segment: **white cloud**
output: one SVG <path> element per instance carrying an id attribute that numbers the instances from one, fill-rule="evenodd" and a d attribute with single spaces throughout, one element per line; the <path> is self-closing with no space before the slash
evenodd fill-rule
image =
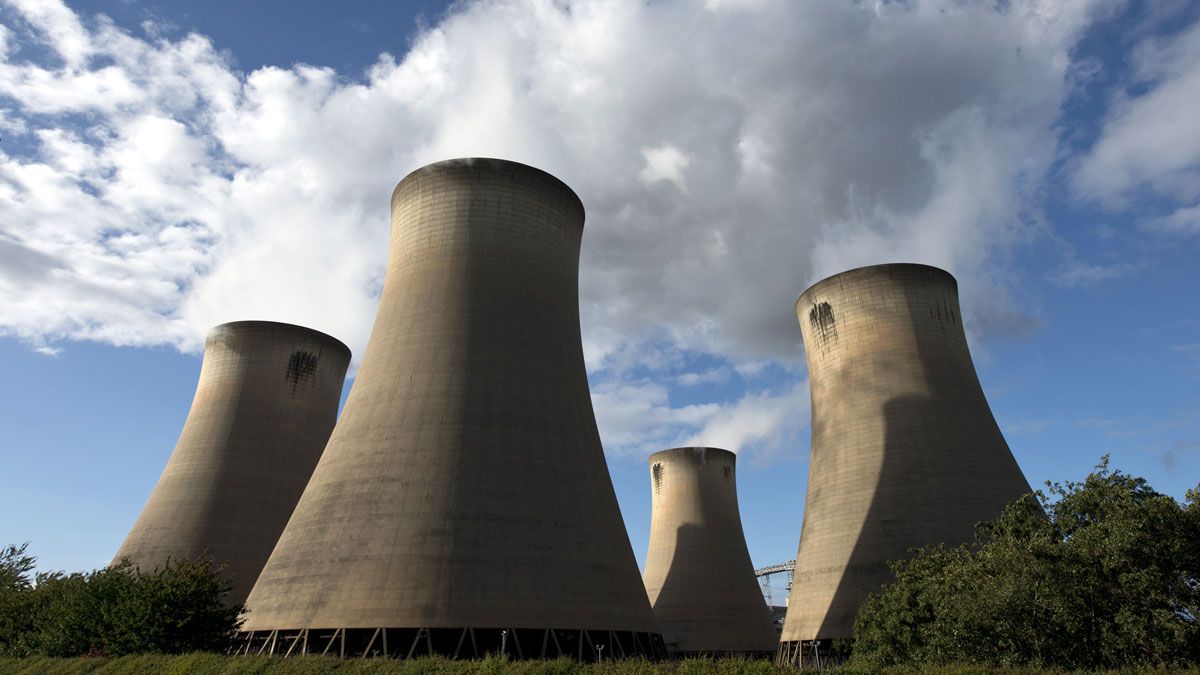
<path id="1" fill-rule="evenodd" d="M 640 149 L 646 162 L 639 175 L 639 179 L 645 183 L 652 184 L 662 180 L 673 184 L 682 191 L 687 192 L 687 187 L 683 172 L 689 165 L 690 159 L 676 147 L 668 144 L 657 147 Z"/>
<path id="2" fill-rule="evenodd" d="M 14 134 L 21 135 L 26 133 L 28 129 L 22 120 L 10 118 L 11 112 L 10 110 L 0 108 L 0 131 L 6 132 L 10 135 Z"/>
<path id="3" fill-rule="evenodd" d="M 796 369 L 803 360 L 792 302 L 817 277 L 849 267 L 901 259 L 943 265 L 959 275 L 968 314 L 984 334 L 1028 321 L 1003 303 L 1001 259 L 1025 235 L 1022 212 L 1056 152 L 1055 121 L 1074 76 L 1069 54 L 1102 0 L 986 2 L 804 3 L 781 0 L 686 2 L 504 0 L 465 2 L 416 37 L 407 54 L 383 55 L 362 75 L 307 65 L 239 73 L 205 36 L 171 37 L 157 27 L 138 37 L 102 18 L 76 16 L 60 2 L 21 0 L 0 10 L 0 94 L 6 101 L 0 124 L 34 143 L 32 154 L 0 154 L 0 332 L 49 350 L 70 339 L 197 349 L 212 324 L 250 317 L 303 323 L 341 338 L 360 356 L 370 329 L 388 247 L 387 197 L 396 180 L 423 163 L 456 156 L 499 156 L 539 166 L 566 180 L 589 210 L 581 262 L 581 312 L 589 371 L 607 374 L 596 401 L 609 441 L 620 446 L 690 439 L 735 446 L 777 443 L 800 417 L 783 413 L 805 397 L 755 393 L 735 402 L 672 409 L 665 392 L 627 374 L 639 366 L 681 378 L 682 353 L 712 355 L 743 376 L 757 376 L 773 363 Z M 49 59 L 30 61 L 34 42 L 53 50 Z"/>
<path id="4" fill-rule="evenodd" d="M 734 368 L 738 374 L 745 378 L 752 378 L 760 375 L 771 365 L 771 361 L 764 359 L 744 361 L 737 364 Z"/>
<path id="5" fill-rule="evenodd" d="M 1179 208 L 1170 214 L 1162 217 L 1151 219 L 1145 223 L 1145 229 L 1167 233 L 1185 235 L 1200 234 L 1200 204 L 1193 206 Z"/>
<path id="6" fill-rule="evenodd" d="M 1052 281 L 1059 285 L 1070 288 L 1081 288 L 1092 287 L 1107 281 L 1127 276 L 1134 272 L 1135 268 L 1131 263 L 1115 263 L 1110 265 L 1092 264 L 1071 258 L 1062 269 L 1052 276 Z"/>
<path id="7" fill-rule="evenodd" d="M 667 388 L 648 379 L 628 382 L 608 382 L 592 387 L 592 397 L 597 416 L 597 422 L 606 450 L 616 454 L 645 456 L 658 450 L 687 444 L 682 442 L 688 433 L 704 424 L 707 419 L 722 409 L 717 403 L 671 407 Z"/>
<path id="8" fill-rule="evenodd" d="M 683 443 L 688 446 L 703 446 L 720 447 L 737 452 L 753 447 L 755 460 L 767 460 L 772 456 L 795 448 L 803 430 L 807 428 L 810 419 L 808 381 L 802 380 L 781 394 L 765 391 L 747 394 L 731 405 L 723 406 L 706 420 L 703 426 Z"/>
<path id="9" fill-rule="evenodd" d="M 1200 20 L 1171 37 L 1147 39 L 1135 53 L 1133 76 L 1128 90 L 1120 92 L 1113 99 L 1100 137 L 1074 170 L 1074 186 L 1081 195 L 1113 208 L 1126 207 L 1141 188 L 1185 205 L 1179 212 L 1156 221 L 1166 231 L 1187 231 L 1186 224 L 1200 197 L 1200 87 Z"/>
<path id="10" fill-rule="evenodd" d="M 727 402 L 716 402 L 672 407 L 667 388 L 645 379 L 634 381 L 610 381 L 593 387 L 592 395 L 597 414 L 597 420 L 606 449 L 617 455 L 646 456 L 655 451 L 679 446 L 711 446 L 753 456 L 755 460 L 764 461 L 795 449 L 809 420 L 807 380 L 801 380 L 779 392 L 756 391 Z"/>
<path id="11" fill-rule="evenodd" d="M 677 384 L 684 386 L 694 386 L 704 384 L 710 384 L 723 382 L 729 378 L 733 371 L 727 367 L 723 366 L 699 372 L 684 372 L 676 377 Z"/>
<path id="12" fill-rule="evenodd" d="M 8 0 L 25 20 L 45 35 L 49 44 L 68 67 L 79 66 L 91 52 L 91 41 L 73 12 L 62 3 L 42 0 Z"/>

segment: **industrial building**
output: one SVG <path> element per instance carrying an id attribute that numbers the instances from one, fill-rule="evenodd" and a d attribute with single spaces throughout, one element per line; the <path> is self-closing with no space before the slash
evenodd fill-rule
<path id="1" fill-rule="evenodd" d="M 734 453 L 719 448 L 681 447 L 655 453 L 649 457 L 652 499 L 652 519 L 646 565 L 643 580 L 669 654 L 680 656 L 772 656 L 779 640 L 770 612 L 759 589 L 743 533 L 738 504 Z"/>
<path id="2" fill-rule="evenodd" d="M 180 437 L 153 492 L 114 559 L 126 558 L 144 571 L 153 570 L 168 561 L 210 556 L 231 580 L 230 605 L 244 601 L 289 518 L 318 461 L 336 421 L 338 406 L 351 351 L 335 338 L 301 326 L 263 321 L 242 321 L 216 326 L 207 336 L 197 390 Z"/>
<path id="3" fill-rule="evenodd" d="M 887 562 L 905 557 L 911 547 L 940 543 L 955 545 L 972 541 L 976 523 L 997 517 L 1004 506 L 1030 490 L 991 413 L 974 368 L 963 328 L 955 278 L 941 269 L 916 264 L 887 264 L 851 270 L 816 283 L 799 297 L 796 306 L 806 352 L 812 398 L 811 459 L 801 536 L 778 658 L 781 663 L 804 663 L 828 650 L 834 638 L 851 638 L 855 614 L 869 593 L 877 592 L 891 577 Z"/>
<path id="4" fill-rule="evenodd" d="M 355 383 L 320 463 L 248 600 L 243 652 L 253 653 L 476 657 L 497 652 L 520 658 L 565 656 L 582 659 L 661 654 L 663 648 L 618 506 L 597 431 L 583 360 L 578 309 L 578 264 L 584 217 L 582 202 L 562 181 L 540 170 L 514 162 L 491 159 L 460 159 L 431 164 L 408 175 L 393 191 L 391 255 L 375 324 Z"/>

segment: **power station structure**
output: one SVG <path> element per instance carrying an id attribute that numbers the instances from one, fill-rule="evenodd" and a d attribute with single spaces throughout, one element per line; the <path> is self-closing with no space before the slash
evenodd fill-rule
<path id="1" fill-rule="evenodd" d="M 912 264 L 887 264 L 851 270 L 817 282 L 799 297 L 796 307 L 807 357 L 812 401 L 811 458 L 802 530 L 778 657 L 780 663 L 804 664 L 828 654 L 831 638 L 851 638 L 854 617 L 863 601 L 892 578 L 886 562 L 906 557 L 911 547 L 942 543 L 953 545 L 972 541 L 976 523 L 997 517 L 1005 505 L 1030 490 L 988 406 L 973 365 L 962 325 L 955 278 L 939 268 Z"/>
<path id="2" fill-rule="evenodd" d="M 518 163 L 492 159 L 463 159 L 435 163 L 408 174 L 393 191 L 391 252 L 376 321 L 356 381 L 323 456 L 247 602 L 243 650 L 252 653 L 478 657 L 493 652 L 523 658 L 566 656 L 583 660 L 662 653 L 664 647 L 641 581 L 601 448 L 584 367 L 578 309 L 578 262 L 585 213 L 580 199 L 551 174 Z"/>
<path id="3" fill-rule="evenodd" d="M 650 456 L 652 503 L 652 521 L 644 576 L 645 587 L 668 650 L 672 655 L 747 656 L 771 656 L 775 651 L 779 640 L 771 615 L 758 586 L 742 528 L 736 489 L 736 454 L 720 448 L 684 447 L 661 451 Z"/>
<path id="4" fill-rule="evenodd" d="M 243 321 L 219 325 L 208 333 L 196 395 L 177 443 L 154 490 L 115 558 L 126 558 L 143 570 L 152 570 L 170 561 L 208 556 L 223 568 L 233 587 L 227 599 L 231 605 L 244 601 L 284 528 L 319 459 L 335 423 L 342 388 L 350 358 L 350 350 L 338 340 L 317 331 L 289 324 L 260 321 Z"/>
<path id="5" fill-rule="evenodd" d="M 787 597 L 790 593 L 792 584 L 791 580 L 795 565 L 795 559 L 784 562 L 766 566 L 755 570 L 755 575 L 762 589 L 764 599 L 771 612 L 777 634 L 782 630 L 782 626 L 786 613 L 786 608 Z M 777 604 L 773 581 L 777 577 L 783 577 L 784 581 L 782 605 Z"/>

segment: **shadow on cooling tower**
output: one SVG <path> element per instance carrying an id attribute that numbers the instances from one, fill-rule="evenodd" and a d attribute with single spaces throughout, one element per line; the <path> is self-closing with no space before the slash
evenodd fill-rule
<path id="1" fill-rule="evenodd" d="M 672 565 L 664 580 L 654 609 L 664 638 L 675 635 L 685 635 L 693 642 L 729 645 L 728 649 L 699 651 L 679 648 L 679 644 L 666 643 L 668 655 L 681 658 L 695 657 L 770 658 L 775 654 L 775 633 L 768 609 L 762 600 L 761 620 L 752 626 L 735 624 L 739 620 L 750 623 L 747 613 L 746 597 L 761 597 L 761 591 L 752 575 L 746 577 L 747 583 L 738 583 L 739 579 L 730 579 L 723 568 L 695 565 Z M 714 549 L 711 536 L 705 534 L 702 525 L 682 525 L 676 529 L 676 550 L 694 555 L 705 548 Z M 696 614 L 696 601 L 671 606 L 670 599 L 695 597 L 699 589 L 712 589 L 712 597 L 708 612 Z M 728 631 L 724 635 L 697 634 L 697 626 L 705 627 L 724 624 Z M 673 622 L 662 617 L 679 615 L 691 613 L 688 621 Z M 755 629 L 760 627 L 767 640 L 756 639 Z M 728 555 L 724 551 L 714 550 L 711 556 L 719 558 Z M 726 602 L 719 601 L 724 595 Z"/>
<path id="2" fill-rule="evenodd" d="M 995 422 L 973 367 L 951 369 L 934 341 L 916 340 L 919 366 L 930 394 L 898 396 L 887 401 L 882 408 L 885 424 L 883 459 L 872 501 L 834 597 L 817 635 L 835 637 L 851 624 L 869 594 L 877 593 L 895 577 L 887 563 L 909 557 L 912 548 L 943 543 L 951 546 L 971 542 L 978 522 L 995 518 L 1006 503 L 1028 489 Z M 918 333 L 930 330 L 931 319 L 944 335 L 963 334 L 957 312 L 936 313 L 917 297 L 909 297 L 907 319 Z"/>

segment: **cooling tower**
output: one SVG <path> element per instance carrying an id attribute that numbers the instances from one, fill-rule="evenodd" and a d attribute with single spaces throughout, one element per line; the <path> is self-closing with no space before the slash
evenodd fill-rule
<path id="1" fill-rule="evenodd" d="M 662 652 L 662 647 L 620 513 L 597 432 L 583 360 L 578 311 L 578 259 L 585 213 L 579 198 L 560 180 L 532 167 L 492 158 L 439 162 L 410 173 L 393 191 L 391 254 L 376 321 L 358 376 L 326 451 L 248 601 L 245 652 L 476 656 L 502 652 L 517 658 L 566 655 L 578 659 Z"/>
<path id="2" fill-rule="evenodd" d="M 779 661 L 795 663 L 828 646 L 831 638 L 851 638 L 855 614 L 864 600 L 892 578 L 886 563 L 905 557 L 911 547 L 940 543 L 955 545 L 972 541 L 976 523 L 997 517 L 1004 506 L 1030 490 L 993 417 L 978 381 L 964 335 L 954 277 L 941 269 L 915 264 L 889 264 L 855 269 L 824 279 L 801 294 L 796 305 L 807 356 L 812 400 L 811 453 L 806 503 L 787 616 L 781 638 Z"/>
<path id="3" fill-rule="evenodd" d="M 233 586 L 228 599 L 231 604 L 244 601 L 290 516 L 319 459 L 335 423 L 342 386 L 350 358 L 350 350 L 335 338 L 300 326 L 262 321 L 244 321 L 219 325 L 208 333 L 196 394 L 178 442 L 152 494 L 115 558 L 126 558 L 143 569 L 154 569 L 170 559 L 188 559 L 209 555 L 217 564 L 223 564 Z"/>
<path id="4" fill-rule="evenodd" d="M 651 455 L 652 522 L 644 579 L 647 592 L 669 652 L 678 655 L 771 655 L 777 647 L 778 635 L 756 579 L 743 534 L 737 499 L 734 453 L 718 448 L 686 447 L 661 451 Z"/>

